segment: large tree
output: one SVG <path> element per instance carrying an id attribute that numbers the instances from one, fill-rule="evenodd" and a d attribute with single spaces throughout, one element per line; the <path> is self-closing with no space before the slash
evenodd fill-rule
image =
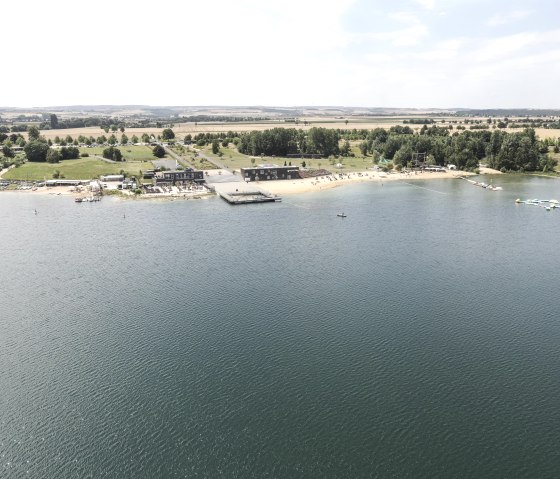
<path id="1" fill-rule="evenodd" d="M 103 157 L 110 160 L 117 161 L 121 161 L 122 159 L 122 155 L 121 151 L 117 148 L 111 146 L 103 150 Z"/>
<path id="2" fill-rule="evenodd" d="M 24 150 L 28 160 L 34 162 L 45 162 L 49 148 L 48 144 L 35 139 L 30 141 L 25 145 Z"/>
<path id="3" fill-rule="evenodd" d="M 36 126 L 32 125 L 28 127 L 28 136 L 30 140 L 38 140 L 40 136 L 40 132 L 38 128 Z"/>
<path id="4" fill-rule="evenodd" d="M 12 158 L 16 155 L 11 147 L 11 144 L 4 144 L 2 147 L 2 151 L 3 155 L 7 158 Z"/>
<path id="5" fill-rule="evenodd" d="M 162 135 L 162 139 L 166 141 L 169 140 L 173 139 L 175 138 L 175 134 L 171 128 L 167 128 L 163 130 Z"/>
<path id="6" fill-rule="evenodd" d="M 220 149 L 219 142 L 219 141 L 215 139 L 215 140 L 212 141 L 212 153 L 214 154 L 218 154 Z"/>

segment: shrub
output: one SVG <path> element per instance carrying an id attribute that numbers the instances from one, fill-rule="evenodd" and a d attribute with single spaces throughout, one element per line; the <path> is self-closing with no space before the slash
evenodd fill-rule
<path id="1" fill-rule="evenodd" d="M 161 158 L 165 156 L 165 149 L 160 145 L 156 145 L 153 149 L 153 155 L 157 157 L 157 158 Z"/>
<path id="2" fill-rule="evenodd" d="M 53 149 L 49 149 L 47 153 L 46 160 L 49 163 L 57 163 L 63 158 L 60 151 Z"/>
<path id="3" fill-rule="evenodd" d="M 121 161 L 122 159 L 122 155 L 121 151 L 117 148 L 110 146 L 110 147 L 103 150 L 103 157 L 110 160 L 117 161 Z"/>

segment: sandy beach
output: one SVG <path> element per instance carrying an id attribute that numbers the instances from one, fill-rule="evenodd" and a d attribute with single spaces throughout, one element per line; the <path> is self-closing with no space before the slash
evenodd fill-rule
<path id="1" fill-rule="evenodd" d="M 75 191 L 66 186 L 57 186 L 55 187 L 41 187 L 26 189 L 7 189 L 0 192 L 2 194 L 8 194 L 13 193 L 35 195 L 46 195 L 69 196 L 83 196 L 87 193 L 85 189 L 80 192 Z"/>
<path id="2" fill-rule="evenodd" d="M 280 180 L 253 182 L 252 184 L 267 192 L 277 195 L 285 195 L 296 194 L 319 191 L 357 183 L 374 182 L 381 184 L 385 182 L 398 181 L 407 181 L 437 179 L 453 179 L 462 176 L 474 175 L 474 173 L 459 171 L 433 172 L 423 172 L 401 173 L 395 172 L 387 173 L 372 171 L 364 171 L 360 172 L 351 172 L 338 174 L 333 174 L 321 177 L 296 180 Z"/>

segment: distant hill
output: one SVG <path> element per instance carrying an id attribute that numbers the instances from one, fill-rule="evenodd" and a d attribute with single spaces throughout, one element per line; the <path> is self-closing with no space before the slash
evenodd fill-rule
<path id="1" fill-rule="evenodd" d="M 325 106 L 300 106 L 286 107 L 264 106 L 179 106 L 121 105 L 72 105 L 68 106 L 59 106 L 28 108 L 0 107 L 0 118 L 8 118 L 30 116 L 39 116 L 54 113 L 61 117 L 83 117 L 96 116 L 124 118 L 168 119 L 178 121 L 184 118 L 204 118 L 206 122 L 214 118 L 219 121 L 226 117 L 244 119 L 272 119 L 314 117 L 339 117 L 398 116 L 478 116 L 511 117 L 560 116 L 560 110 L 554 109 L 532 109 L 528 108 L 508 109 L 427 108 L 423 109 L 411 108 L 363 107 Z"/>

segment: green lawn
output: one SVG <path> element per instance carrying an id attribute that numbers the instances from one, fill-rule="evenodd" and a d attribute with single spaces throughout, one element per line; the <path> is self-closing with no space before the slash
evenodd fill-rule
<path id="1" fill-rule="evenodd" d="M 340 163 L 344 165 L 343 171 L 362 171 L 373 166 L 372 157 L 363 157 L 358 146 L 360 142 L 351 142 L 351 150 L 355 155 L 355 157 L 342 157 L 335 159 L 333 166 L 332 161 L 326 158 L 318 159 L 303 159 L 293 158 L 289 159 L 280 157 L 256 157 L 254 165 L 266 163 L 275 164 L 281 166 L 290 162 L 294 165 L 301 165 L 302 161 L 305 161 L 306 167 L 315 169 L 322 168 L 332 171 L 338 171 L 335 165 Z M 232 144 L 227 148 L 221 147 L 220 150 L 223 154 L 221 158 L 217 155 L 212 154 L 211 146 L 202 148 L 202 152 L 210 158 L 215 158 L 223 163 L 231 169 L 239 170 L 240 168 L 252 166 L 251 160 L 251 156 L 240 154 Z"/>
<path id="2" fill-rule="evenodd" d="M 152 162 L 138 161 L 131 161 L 115 163 L 109 163 L 102 160 L 90 157 L 71 160 L 65 160 L 55 164 L 28 162 L 18 168 L 13 168 L 3 175 L 4 179 L 34 180 L 53 179 L 53 173 L 57 170 L 67 179 L 89 179 L 97 177 L 101 175 L 119 174 L 122 169 L 130 176 L 138 176 L 140 171 L 145 171 L 153 168 Z"/>
<path id="3" fill-rule="evenodd" d="M 121 152 L 124 158 L 128 161 L 150 161 L 155 158 L 150 147 L 142 145 L 131 145 L 125 146 L 119 145 L 115 145 Z M 91 156 L 96 155 L 102 156 L 103 150 L 108 148 L 104 146 L 102 147 L 83 147 L 79 148 L 80 153 L 87 153 Z"/>

